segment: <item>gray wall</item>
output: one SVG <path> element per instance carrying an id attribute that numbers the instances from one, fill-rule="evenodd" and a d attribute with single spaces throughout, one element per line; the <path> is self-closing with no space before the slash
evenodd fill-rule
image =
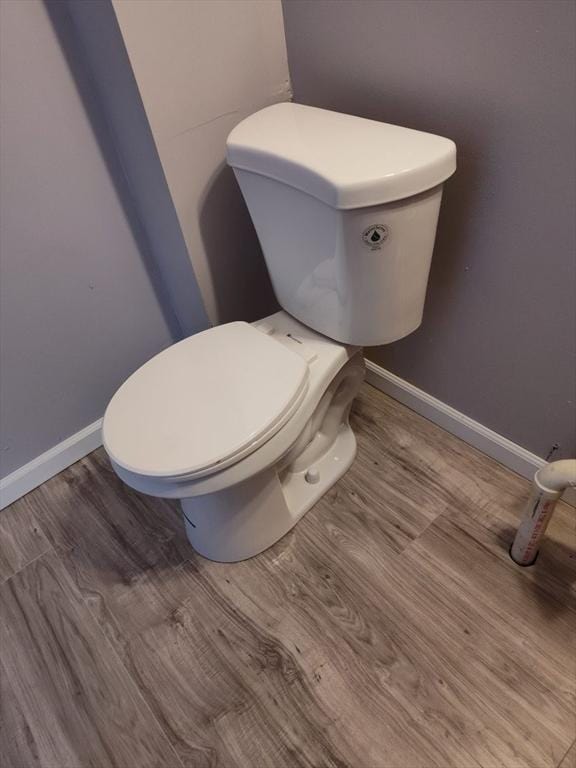
<path id="1" fill-rule="evenodd" d="M 283 0 L 289 63 L 296 101 L 446 135 L 458 143 L 459 169 L 446 188 L 423 326 L 408 339 L 368 352 L 373 360 L 473 418 L 543 457 L 557 441 L 563 455 L 575 454 L 576 314 L 574 103 L 576 5 L 558 0 L 445 1 L 413 0 L 314 2 Z"/>
<path id="2" fill-rule="evenodd" d="M 147 248 L 144 233 L 135 225 L 132 207 L 116 182 L 123 176 L 113 155 L 103 151 L 102 121 L 92 121 L 86 106 L 96 100 L 81 89 L 91 89 L 81 72 L 72 74 L 45 6 L 38 0 L 0 2 L 1 150 L 1 292 L 0 301 L 2 386 L 0 391 L 1 475 L 6 475 L 102 416 L 107 401 L 122 381 L 144 361 L 181 335 L 181 325 L 163 298 L 162 286 Z"/>

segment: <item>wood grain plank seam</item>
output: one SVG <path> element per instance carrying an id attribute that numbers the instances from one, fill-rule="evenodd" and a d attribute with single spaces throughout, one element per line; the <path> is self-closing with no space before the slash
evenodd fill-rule
<path id="1" fill-rule="evenodd" d="M 429 521 L 427 525 L 412 538 L 410 539 L 402 549 L 395 553 L 396 556 L 399 557 L 409 552 L 420 539 L 423 536 L 436 524 L 439 520 L 445 516 L 446 512 L 439 512 L 434 518 Z"/>
<path id="2" fill-rule="evenodd" d="M 8 582 L 16 576 L 24 572 L 27 568 L 35 563 L 39 560 L 47 555 L 55 553 L 54 547 L 50 544 L 48 549 L 34 557 L 26 563 L 20 568 L 4 579 L 0 580 L 0 586 L 7 584 Z M 40 525 L 37 527 L 41 527 Z"/>
<path id="3" fill-rule="evenodd" d="M 572 749 L 576 747 L 576 738 L 569 746 L 568 748 L 555 768 L 561 768 L 562 764 Z"/>

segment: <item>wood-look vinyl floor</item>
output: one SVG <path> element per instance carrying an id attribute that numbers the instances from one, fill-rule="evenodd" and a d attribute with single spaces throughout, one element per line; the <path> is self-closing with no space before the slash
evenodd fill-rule
<path id="1" fill-rule="evenodd" d="M 352 414 L 360 450 L 351 470 L 282 541 L 258 557 L 240 564 L 214 564 L 195 555 L 186 541 L 177 504 L 139 495 L 120 483 L 100 449 L 0 513 L 1 685 L 0 761 L 13 768 L 135 768 L 154 766 L 165 768 L 329 768 L 576 768 L 576 512 L 560 503 L 536 566 L 524 570 L 511 563 L 507 551 L 529 490 L 529 483 L 366 384 Z"/>

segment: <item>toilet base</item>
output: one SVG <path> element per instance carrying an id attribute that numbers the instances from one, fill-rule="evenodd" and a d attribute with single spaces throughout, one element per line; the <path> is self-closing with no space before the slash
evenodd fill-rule
<path id="1" fill-rule="evenodd" d="M 208 559 L 223 562 L 236 562 L 255 556 L 271 546 L 291 530 L 303 516 L 350 467 L 356 454 L 356 439 L 346 419 L 340 425 L 335 439 L 329 449 L 308 467 L 281 471 L 273 466 L 247 481 L 212 494 L 181 499 L 188 539 L 195 550 Z"/>

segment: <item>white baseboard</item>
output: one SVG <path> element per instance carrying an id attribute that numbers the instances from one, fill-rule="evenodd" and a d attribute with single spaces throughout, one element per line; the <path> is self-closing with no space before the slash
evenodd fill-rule
<path id="1" fill-rule="evenodd" d="M 55 446 L 4 478 L 0 482 L 0 509 L 4 508 L 29 492 L 97 448 L 102 444 L 101 433 L 102 419 L 99 419 Z"/>
<path id="2" fill-rule="evenodd" d="M 371 361 L 366 359 L 367 382 L 449 432 L 501 463 L 509 469 L 529 479 L 533 478 L 535 472 L 546 464 L 545 460 L 486 427 Z M 562 499 L 576 507 L 576 490 L 568 489 Z"/>

